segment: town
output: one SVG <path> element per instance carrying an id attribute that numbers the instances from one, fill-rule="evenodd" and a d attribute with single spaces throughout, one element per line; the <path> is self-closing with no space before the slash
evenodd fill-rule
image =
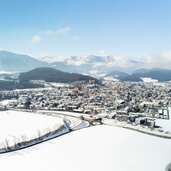
<path id="1" fill-rule="evenodd" d="M 169 111 L 168 107 L 170 106 L 171 98 L 171 85 L 169 82 L 165 83 L 155 83 L 123 82 L 103 81 L 102 84 L 97 84 L 92 81 L 86 82 L 82 81 L 69 84 L 55 83 L 47 83 L 43 81 L 34 81 L 45 85 L 45 88 L 31 89 L 25 89 L 6 91 L 0 91 L 0 110 L 4 110 L 13 109 L 37 111 L 38 110 L 63 111 L 80 113 L 89 115 L 97 118 L 97 116 L 101 117 L 101 115 L 107 118 L 119 121 L 120 122 L 125 122 L 134 125 L 141 125 L 146 126 L 152 129 L 155 127 L 155 118 L 165 119 L 169 119 Z"/>

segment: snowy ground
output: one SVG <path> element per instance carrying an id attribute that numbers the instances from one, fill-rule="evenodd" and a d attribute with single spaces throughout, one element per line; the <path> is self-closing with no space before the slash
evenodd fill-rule
<path id="1" fill-rule="evenodd" d="M 69 84 L 65 83 L 61 83 L 51 82 L 49 83 L 47 83 L 55 87 L 69 87 Z"/>
<path id="2" fill-rule="evenodd" d="M 22 136 L 28 140 L 35 138 L 33 137 L 38 137 L 38 132 L 40 131 L 41 134 L 45 134 L 43 133 L 48 132 L 49 129 L 56 129 L 63 125 L 63 119 L 55 117 L 37 114 L 25 112 L 9 111 L 1 111 L 0 114 L 0 147 L 3 146 L 4 141 L 7 140 L 9 141 L 9 145 L 14 145 L 14 142 L 18 142 L 21 141 Z"/>
<path id="3" fill-rule="evenodd" d="M 16 100 L 2 100 L 4 101 L 0 101 L 0 105 L 4 106 L 9 104 L 10 103 L 14 103 L 18 101 Z"/>
<path id="4" fill-rule="evenodd" d="M 156 125 L 160 127 L 163 131 L 168 132 L 170 132 L 171 134 L 171 117 L 169 120 L 163 119 L 156 119 Z"/>
<path id="5" fill-rule="evenodd" d="M 119 80 L 118 79 L 111 76 L 107 76 L 109 77 L 105 77 L 103 78 L 107 81 L 114 81 L 118 82 Z M 117 76 L 116 75 L 116 77 L 117 77 Z"/>
<path id="6" fill-rule="evenodd" d="M 171 107 L 169 107 L 169 120 L 165 119 L 156 119 L 156 125 L 160 127 L 163 131 L 168 132 L 170 132 L 171 134 Z"/>
<path id="7" fill-rule="evenodd" d="M 143 81 L 144 82 L 148 83 L 153 82 L 153 83 L 158 82 L 158 80 L 150 78 L 141 78 Z"/>
<path id="8" fill-rule="evenodd" d="M 98 126 L 96 127 L 87 128 L 77 131 L 76 131 L 38 145 L 20 151 L 7 154 L 3 154 L 0 156 L 1 170 L 6 171 L 16 170 L 19 171 L 30 171 L 34 170 L 39 171 L 39 170 L 44 171 L 50 170 L 51 171 L 58 171 L 56 170 L 65 171 L 71 170 L 78 171 L 138 171 L 164 171 L 165 167 L 171 160 L 171 140 L 155 137 L 122 128 L 111 126 Z"/>
<path id="9" fill-rule="evenodd" d="M 36 111 L 41 114 L 49 115 L 49 116 L 53 115 L 51 116 L 56 116 L 64 119 L 69 121 L 70 123 L 70 128 L 74 130 L 75 130 L 87 127 L 89 126 L 89 123 L 86 121 L 84 121 L 78 117 L 88 115 L 86 114 L 77 113 L 73 112 L 59 111 L 52 111 L 40 110 Z"/>
<path id="10" fill-rule="evenodd" d="M 162 130 L 166 132 L 170 132 L 171 134 L 171 120 L 157 119 L 156 121 L 156 125 L 161 127 Z"/>

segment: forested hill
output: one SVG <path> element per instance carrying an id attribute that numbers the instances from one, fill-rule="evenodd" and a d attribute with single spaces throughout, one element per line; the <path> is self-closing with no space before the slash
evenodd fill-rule
<path id="1" fill-rule="evenodd" d="M 53 68 L 45 67 L 40 67 L 24 73 L 21 73 L 19 76 L 19 80 L 23 81 L 36 80 L 43 80 L 47 82 L 54 82 L 69 83 L 77 81 L 85 81 L 94 80 L 97 84 L 100 81 L 95 78 L 85 75 L 74 73 L 69 73 L 60 71 Z"/>

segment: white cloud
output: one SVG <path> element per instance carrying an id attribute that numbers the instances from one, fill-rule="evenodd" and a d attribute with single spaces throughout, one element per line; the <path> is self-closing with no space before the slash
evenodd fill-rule
<path id="1" fill-rule="evenodd" d="M 36 44 L 40 42 L 41 41 L 41 37 L 38 35 L 36 35 L 32 37 L 32 43 Z"/>
<path id="2" fill-rule="evenodd" d="M 118 66 L 124 68 L 133 68 L 135 70 L 139 68 L 160 68 L 171 69 L 171 50 L 167 50 L 157 54 L 153 54 L 146 56 L 144 56 L 140 58 L 139 59 L 131 56 L 119 55 L 113 55 L 113 59 L 112 61 L 105 64 L 105 65 L 109 67 Z"/>
<path id="3" fill-rule="evenodd" d="M 92 55 L 88 52 L 81 53 L 75 56 L 66 55 L 66 54 L 57 55 L 53 55 L 48 52 L 43 52 L 33 56 L 38 56 L 41 60 L 49 62 L 57 62 L 66 61 L 68 65 L 74 65 L 79 66 L 83 64 L 88 64 L 88 63 L 93 65 L 94 67 L 95 68 L 101 66 L 109 67 L 110 68 L 115 66 L 124 68 L 129 67 L 137 67 L 137 64 L 130 61 L 135 60 L 132 58 L 127 56 L 117 55 L 107 55 L 105 51 L 101 51 L 97 52 L 102 54 L 100 55 L 99 53 L 99 58 L 94 60 L 91 56 L 93 57 L 93 55 Z"/>
<path id="4" fill-rule="evenodd" d="M 71 31 L 71 27 L 63 27 L 65 28 L 56 29 L 58 30 L 49 29 L 43 32 L 42 33 L 42 34 L 50 36 L 56 35 L 60 35 L 64 36 L 65 35 L 69 32 Z"/>
<path id="5" fill-rule="evenodd" d="M 128 67 L 132 66 L 131 60 L 130 57 L 124 56 L 114 56 L 114 60 L 115 58 L 114 62 L 114 66 L 115 66 L 125 67 L 123 68 Z"/>
<path id="6" fill-rule="evenodd" d="M 74 65 L 79 66 L 83 64 L 90 64 L 95 68 L 102 66 L 108 67 L 110 68 L 116 66 L 124 67 L 128 67 L 129 65 L 129 67 L 135 65 L 129 60 L 131 59 L 125 56 L 110 56 L 106 55 L 105 57 L 105 55 L 97 56 L 98 57 L 88 54 L 90 53 L 82 53 L 84 54 L 80 54 L 74 57 L 71 57 L 67 59 L 67 63 L 70 64 Z"/>
<path id="7" fill-rule="evenodd" d="M 69 58 L 68 56 L 63 54 L 61 55 L 56 56 L 50 55 L 49 54 L 50 53 L 45 54 L 44 56 L 40 56 L 40 59 L 47 62 L 51 63 L 52 62 L 60 62 L 64 61 Z"/>
<path id="8" fill-rule="evenodd" d="M 88 63 L 87 62 L 86 60 L 87 58 L 90 54 L 89 52 L 84 52 L 79 54 L 78 55 L 73 57 L 69 57 L 67 60 L 67 64 L 72 65 L 80 66 L 80 65 Z"/>
<path id="9" fill-rule="evenodd" d="M 141 60 L 144 61 L 144 67 L 149 68 L 157 67 L 162 68 L 166 68 L 170 69 L 171 67 L 171 50 L 167 50 L 169 51 L 164 51 L 158 54 L 154 54 L 144 57 L 143 56 Z"/>
<path id="10" fill-rule="evenodd" d="M 146 56 L 139 58 L 140 59 L 131 56 L 125 55 L 108 55 L 104 52 L 106 51 L 99 51 L 98 54 L 99 54 L 101 58 L 97 58 L 97 60 L 91 57 L 90 53 L 85 53 L 79 54 L 73 57 L 72 57 L 68 55 L 62 55 L 54 56 L 56 55 L 51 55 L 48 53 L 44 53 L 40 55 L 42 59 L 49 62 L 61 61 L 65 61 L 68 63 L 67 64 L 79 66 L 83 64 L 90 64 L 96 68 L 102 66 L 110 68 L 115 67 L 128 68 L 132 68 L 132 70 L 135 70 L 139 68 L 152 68 L 156 67 L 161 68 L 166 68 L 171 69 L 171 50 L 167 50 L 157 54 L 154 54 Z M 100 54 L 101 52 L 101 56 Z"/>
<path id="11" fill-rule="evenodd" d="M 71 31 L 71 27 L 64 27 L 66 28 L 62 28 L 58 30 L 56 30 L 56 34 L 64 35 L 69 32 Z"/>
<path id="12" fill-rule="evenodd" d="M 39 32 L 39 35 L 34 35 L 32 38 L 32 43 L 34 44 L 38 44 L 41 40 L 42 36 L 44 38 L 46 36 L 54 36 L 58 35 L 59 36 L 63 36 L 67 35 L 67 32 L 68 34 L 71 30 L 71 27 L 63 27 L 65 28 L 56 29 L 58 30 L 49 29 L 45 31 Z M 77 38 L 75 35 L 74 39 L 79 39 L 78 35 Z"/>

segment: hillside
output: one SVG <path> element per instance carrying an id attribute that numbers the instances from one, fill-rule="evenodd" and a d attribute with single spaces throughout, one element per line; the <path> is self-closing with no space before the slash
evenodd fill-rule
<path id="1" fill-rule="evenodd" d="M 44 86 L 44 85 L 33 83 L 32 83 L 28 81 L 18 81 L 20 82 L 16 81 L 11 80 L 13 81 L 6 81 L 0 80 L 0 91 L 7 90 L 23 89 L 34 88 L 43 88 Z"/>
<path id="2" fill-rule="evenodd" d="M 113 71 L 106 75 L 108 78 L 108 76 L 113 77 L 113 78 L 121 81 L 122 80 L 125 78 L 129 78 L 129 74 L 124 72 L 118 71 Z"/>
<path id="3" fill-rule="evenodd" d="M 19 76 L 19 80 L 23 81 L 36 80 L 43 80 L 47 82 L 54 82 L 69 83 L 77 81 L 86 81 L 93 80 L 97 82 L 99 82 L 98 80 L 92 77 L 75 73 L 69 73 L 60 71 L 53 68 L 45 67 L 40 67 L 24 73 L 21 73 Z"/>
<path id="4" fill-rule="evenodd" d="M 122 72 L 115 71 L 108 74 L 109 75 L 120 80 L 121 81 L 133 81 L 137 82 L 138 81 L 142 81 L 142 78 L 149 78 L 160 81 L 170 81 L 171 79 L 171 70 L 167 69 L 154 68 L 152 69 L 140 69 L 135 71 L 131 74 L 129 74 Z"/>
<path id="5" fill-rule="evenodd" d="M 163 71 L 167 69 L 158 68 L 154 68 L 148 69 L 142 68 L 137 70 L 136 70 L 131 74 L 142 74 L 155 71 Z"/>
<path id="6" fill-rule="evenodd" d="M 27 167 L 24 168 L 25 171 L 37 170 L 46 171 L 48 170 L 53 171 L 59 170 L 64 171 L 68 171 L 72 170 L 77 171 L 135 171 L 164 171 L 166 166 L 170 163 L 171 157 L 171 148 L 169 139 L 164 139 L 136 132 L 122 128 L 109 126 L 95 126 L 88 128 L 73 132 L 60 137 L 38 145 L 37 146 L 28 148 L 15 153 L 4 154 L 0 159 L 1 167 L 2 170 L 7 171 L 15 170 L 19 171 L 23 171 L 23 165 Z"/>
<path id="7" fill-rule="evenodd" d="M 47 66 L 48 64 L 46 63 L 33 58 L 27 55 L 17 54 L 5 51 L 0 51 L 0 72 L 23 72 L 28 71 L 35 68 L 40 67 Z"/>
<path id="8" fill-rule="evenodd" d="M 132 74 L 132 76 L 137 77 L 147 77 L 158 80 L 159 81 L 170 81 L 171 79 L 171 70 L 165 69 L 148 69 L 150 70 L 146 70 L 143 72 L 144 71 L 138 72 L 136 70 L 136 72 Z"/>

